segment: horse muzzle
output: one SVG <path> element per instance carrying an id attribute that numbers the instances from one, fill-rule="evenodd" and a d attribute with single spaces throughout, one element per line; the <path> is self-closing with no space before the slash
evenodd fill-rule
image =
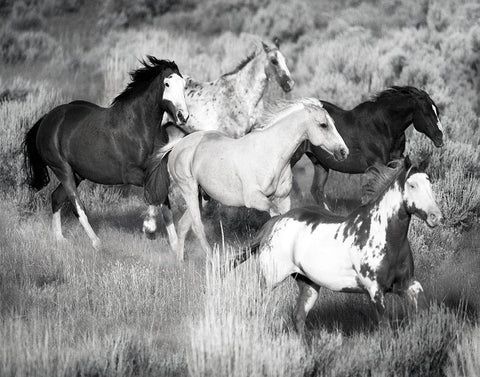
<path id="1" fill-rule="evenodd" d="M 438 210 L 437 211 L 433 211 L 429 213 L 428 214 L 426 220 L 427 225 L 432 228 L 433 228 L 443 223 L 443 217 L 442 213 Z"/>
<path id="2" fill-rule="evenodd" d="M 190 114 L 187 112 L 182 112 L 180 109 L 176 114 L 177 122 L 179 125 L 183 125 L 188 121 Z"/>
<path id="3" fill-rule="evenodd" d="M 333 156 L 334 154 L 334 158 L 338 161 L 343 161 L 348 157 L 349 153 L 349 149 L 346 147 L 340 147 L 335 150 Z"/>
<path id="4" fill-rule="evenodd" d="M 284 78 L 286 79 L 282 79 L 281 87 L 284 92 L 290 92 L 293 88 L 295 84 L 295 82 L 293 79 L 289 78 Z"/>

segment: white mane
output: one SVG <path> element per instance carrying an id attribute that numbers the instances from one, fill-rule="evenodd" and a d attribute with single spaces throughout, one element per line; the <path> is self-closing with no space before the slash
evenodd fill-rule
<path id="1" fill-rule="evenodd" d="M 304 110 L 316 110 L 323 109 L 323 105 L 318 99 L 314 98 L 301 98 L 303 99 L 291 100 L 281 100 L 276 102 L 268 107 L 262 114 L 260 118 L 257 126 L 254 131 L 259 130 L 266 129 L 277 123 L 283 119 L 289 116 L 293 113 L 297 111 Z"/>

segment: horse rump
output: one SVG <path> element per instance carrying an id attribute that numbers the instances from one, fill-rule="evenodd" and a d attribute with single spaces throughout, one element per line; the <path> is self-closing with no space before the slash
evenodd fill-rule
<path id="1" fill-rule="evenodd" d="M 26 134 L 22 145 L 24 153 L 24 165 L 27 177 L 26 182 L 30 187 L 38 191 L 44 187 L 49 183 L 50 179 L 46 163 L 43 160 L 37 149 L 36 142 L 39 127 L 44 118 L 42 116 Z"/>

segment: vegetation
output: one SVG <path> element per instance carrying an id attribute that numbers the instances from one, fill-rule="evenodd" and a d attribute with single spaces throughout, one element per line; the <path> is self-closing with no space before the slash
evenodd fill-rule
<path id="1" fill-rule="evenodd" d="M 479 345 L 480 276 L 479 231 L 480 199 L 480 97 L 480 6 L 477 2 L 442 0 L 432 2 L 359 0 L 278 2 L 269 0 L 129 1 L 110 0 L 102 4 L 78 0 L 25 0 L 0 3 L 0 214 L 0 374 L 8 376 L 215 375 L 272 375 L 475 376 L 480 374 Z M 218 246 L 213 254 L 205 257 L 194 242 L 189 243 L 186 264 L 177 264 L 163 236 L 154 241 L 145 240 L 140 232 L 143 207 L 141 191 L 130 191 L 83 183 L 80 191 L 92 221 L 106 247 L 97 254 L 68 208 L 64 212 L 65 234 L 70 244 L 56 246 L 50 233 L 50 195 L 56 180 L 37 195 L 25 188 L 21 145 L 25 131 L 43 114 L 56 105 L 74 99 L 86 99 L 106 106 L 123 89 L 138 58 L 150 54 L 175 60 L 183 73 L 200 80 L 210 80 L 231 69 L 255 48 L 256 35 L 282 38 L 282 48 L 297 84 L 290 96 L 316 96 L 348 108 L 390 85 L 413 85 L 427 90 L 438 105 L 446 135 L 445 147 L 437 150 L 424 136 L 409 130 L 407 149 L 413 160 L 430 156 L 429 172 L 446 221 L 442 228 L 432 230 L 416 219 L 409 230 L 418 274 L 431 300 L 429 309 L 415 316 L 406 316 L 399 298 L 388 298 L 390 326 L 378 328 L 366 297 L 323 291 L 307 325 L 309 337 L 303 341 L 294 333 L 291 315 L 297 289 L 292 281 L 271 292 L 261 291 L 254 260 L 231 273 L 224 270 L 226 258 L 266 219 L 261 214 L 216 206 L 209 213 L 207 230 Z M 355 203 L 363 177 L 333 173 L 326 189 L 337 211 L 348 211 Z M 301 190 L 293 200 L 296 205 L 310 202 L 311 167 L 305 162 L 295 172 Z M 274 87 L 268 95 L 272 99 L 284 94 Z M 172 200 L 176 207 L 183 205 L 175 191 Z M 79 20 L 91 20 L 89 29 Z"/>

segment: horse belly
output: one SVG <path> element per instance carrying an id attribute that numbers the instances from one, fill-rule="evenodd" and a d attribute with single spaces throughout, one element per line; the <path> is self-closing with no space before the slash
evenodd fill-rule
<path id="1" fill-rule="evenodd" d="M 352 259 L 352 250 L 351 245 L 347 245 L 335 239 L 332 235 L 336 224 L 325 224 L 324 227 L 333 229 L 325 229 L 322 231 L 323 235 L 319 237 L 317 232 L 315 237 L 310 235 L 310 240 L 305 240 L 302 246 L 302 242 L 297 242 L 297 253 L 298 263 L 304 275 L 319 285 L 335 291 L 354 289 L 360 288 L 357 278 L 357 273 L 354 267 L 355 263 Z"/>

